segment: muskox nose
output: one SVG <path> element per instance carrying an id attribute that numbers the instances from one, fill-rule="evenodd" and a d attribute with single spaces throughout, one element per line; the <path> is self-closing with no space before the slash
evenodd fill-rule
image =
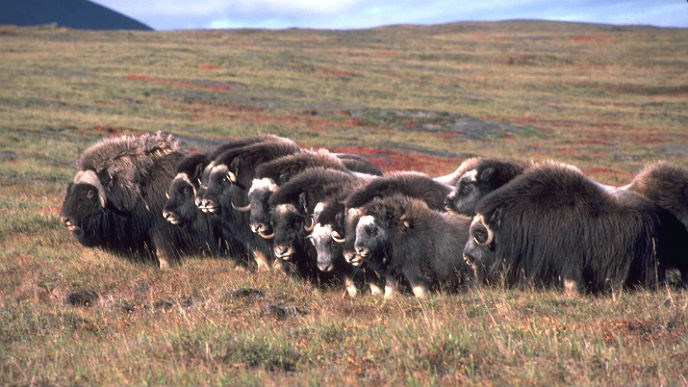
<path id="1" fill-rule="evenodd" d="M 284 260 L 289 260 L 290 256 L 290 250 L 288 246 L 282 245 L 278 245 L 273 248 L 275 256 Z"/>
<path id="2" fill-rule="evenodd" d="M 364 258 L 369 256 L 370 252 L 368 248 L 364 247 L 356 246 L 358 247 L 355 247 L 356 254 Z"/>
<path id="3" fill-rule="evenodd" d="M 176 216 L 174 212 L 164 209 L 162 213 L 164 219 L 168 222 L 172 224 L 176 224 L 180 223 Z"/>
<path id="4" fill-rule="evenodd" d="M 252 223 L 250 226 L 252 232 L 256 233 L 265 232 L 269 231 L 263 223 Z"/>
<path id="5" fill-rule="evenodd" d="M 79 228 L 75 223 L 70 217 L 62 216 L 61 215 L 60 219 L 62 223 L 68 230 L 73 232 L 78 230 Z"/>
<path id="6" fill-rule="evenodd" d="M 319 270 L 323 272 L 329 272 L 333 270 L 333 264 L 331 263 L 320 263 L 320 261 L 317 265 Z"/>

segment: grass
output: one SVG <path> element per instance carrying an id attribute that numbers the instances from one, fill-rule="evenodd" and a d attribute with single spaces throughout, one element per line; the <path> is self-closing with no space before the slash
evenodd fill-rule
<path id="1" fill-rule="evenodd" d="M 679 385 L 688 384 L 688 295 L 685 290 L 628 291 L 597 297 L 567 298 L 556 292 L 528 289 L 479 288 L 460 294 L 439 294 L 421 302 L 409 296 L 385 302 L 368 294 L 350 301 L 339 288 L 320 290 L 283 275 L 248 273 L 227 260 L 190 257 L 181 267 L 163 271 L 79 246 L 58 223 L 59 207 L 81 151 L 102 137 L 164 130 L 184 138 L 188 147 L 197 148 L 262 131 L 288 136 L 304 145 L 364 153 L 387 169 L 413 169 L 436 175 L 446 174 L 471 155 L 560 160 L 577 165 L 587 174 L 607 184 L 624 184 L 647 162 L 662 158 L 688 168 L 686 81 L 688 30 L 540 22 L 505 22 L 501 23 L 464 23 L 424 27 L 400 26 L 358 31 L 262 30 L 152 32 L 86 32 L 49 27 L 33 28 L 0 27 L 0 85 L 0 316 L 0 385 L 146 384 L 161 385 L 456 385 Z"/>

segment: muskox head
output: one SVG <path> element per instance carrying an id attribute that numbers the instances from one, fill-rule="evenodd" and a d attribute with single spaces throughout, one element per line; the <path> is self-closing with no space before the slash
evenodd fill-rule
<path id="1" fill-rule="evenodd" d="M 524 165 L 518 162 L 493 159 L 479 159 L 474 168 L 467 171 L 459 178 L 453 190 L 447 197 L 445 201 L 445 209 L 451 211 L 470 216 L 475 215 L 475 209 L 479 201 L 486 195 L 505 184 L 524 171 Z"/>
<path id="2" fill-rule="evenodd" d="M 342 258 L 345 239 L 344 224 L 344 207 L 343 203 L 336 201 L 326 203 L 322 202 L 315 206 L 314 217 L 316 223 L 309 238 L 316 250 L 317 256 L 317 265 L 319 269 L 324 272 L 328 272 L 333 270 L 335 260 Z"/>
<path id="3" fill-rule="evenodd" d="M 223 207 L 229 208 L 231 204 L 233 183 L 236 179 L 236 177 L 225 164 L 218 164 L 211 162 L 206 168 L 203 174 L 201 186 L 197 192 L 195 201 L 197 206 L 204 212 L 212 214 L 216 214 L 220 213 Z"/>
<path id="4" fill-rule="evenodd" d="M 279 204 L 272 209 L 272 221 L 274 233 L 274 237 L 273 244 L 275 257 L 287 261 L 292 259 L 295 255 L 302 254 L 304 247 L 303 242 L 313 229 L 314 225 L 313 217 L 302 209 L 293 204 Z"/>
<path id="5" fill-rule="evenodd" d="M 163 214 L 164 219 L 173 224 L 178 225 L 194 220 L 198 214 L 199 208 L 196 207 L 195 202 L 196 187 L 186 173 L 178 173 L 170 184 L 167 194 L 167 201 L 163 209 Z"/>
<path id="6" fill-rule="evenodd" d="M 355 249 L 356 231 L 357 225 L 362 213 L 360 208 L 347 208 L 344 217 L 344 234 L 343 255 L 346 261 L 352 264 L 355 261 L 360 261 L 362 257 L 357 256 Z M 360 265 L 360 263 L 356 266 Z"/>
<path id="7" fill-rule="evenodd" d="M 350 263 L 355 266 L 360 266 L 364 261 L 378 263 L 384 263 L 386 248 L 391 236 L 391 228 L 387 219 L 376 217 L 372 215 L 363 215 L 359 220 L 356 227 L 355 248 L 356 255 Z"/>
<path id="8" fill-rule="evenodd" d="M 99 215 L 103 213 L 108 203 L 104 187 L 95 172 L 91 170 L 79 171 L 69 185 L 62 207 L 60 218 L 65 227 L 75 235 L 82 244 L 89 246 L 98 242 L 89 240 L 93 236 L 88 234 L 90 227 L 86 224 L 90 221 L 95 221 Z"/>
<path id="9" fill-rule="evenodd" d="M 278 189 L 278 185 L 270 178 L 264 178 L 260 179 L 254 179 L 248 192 L 249 210 L 250 210 L 249 223 L 252 232 L 259 234 L 265 238 L 269 238 L 273 235 L 271 223 L 271 209 L 269 203 L 270 196 Z"/>
<path id="10" fill-rule="evenodd" d="M 496 248 L 495 231 L 487 223 L 483 215 L 479 213 L 473 218 L 469 231 L 469 236 L 463 252 L 463 257 L 467 264 L 471 266 L 478 276 L 482 277 L 487 269 L 492 266 L 496 259 Z"/>

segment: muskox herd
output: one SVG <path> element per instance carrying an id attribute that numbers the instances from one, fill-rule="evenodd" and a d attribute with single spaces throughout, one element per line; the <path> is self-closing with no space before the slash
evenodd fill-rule
<path id="1" fill-rule="evenodd" d="M 184 256 L 220 256 L 255 270 L 278 270 L 322 286 L 343 286 L 351 297 L 364 290 L 389 297 L 400 292 L 422 297 L 433 291 L 455 292 L 480 284 L 558 288 L 570 293 L 602 293 L 624 288 L 654 288 L 668 282 L 668 273 L 679 273 L 682 286 L 688 284 L 688 199 L 688 171 L 660 161 L 649 165 L 624 187 L 605 186 L 585 176 L 577 167 L 553 161 L 536 162 L 477 158 L 466 159 L 454 172 L 436 178 L 413 171 L 385 173 L 360 155 L 303 148 L 290 139 L 274 135 L 258 135 L 229 141 L 203 154 L 188 154 L 174 137 L 159 133 L 102 140 L 84 151 L 77 163 L 78 171 L 67 188 L 60 219 L 84 247 L 97 247 L 133 260 L 151 261 L 163 267 L 179 263 Z"/>

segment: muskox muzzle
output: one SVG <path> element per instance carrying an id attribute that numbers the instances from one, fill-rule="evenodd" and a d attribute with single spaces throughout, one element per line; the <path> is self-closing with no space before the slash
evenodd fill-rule
<path id="1" fill-rule="evenodd" d="M 178 225 L 182 223 L 181 219 L 173 212 L 168 210 L 164 209 L 162 213 L 163 218 L 168 222 L 174 225 Z"/>
<path id="2" fill-rule="evenodd" d="M 80 234 L 82 230 L 81 229 L 70 217 L 65 216 L 61 216 L 60 219 L 61 223 L 71 232 L 75 234 Z"/>
<path id="3" fill-rule="evenodd" d="M 280 244 L 275 246 L 274 245 L 273 252 L 276 258 L 281 259 L 285 261 L 289 261 L 292 257 L 294 252 L 294 250 L 292 247 Z"/>

